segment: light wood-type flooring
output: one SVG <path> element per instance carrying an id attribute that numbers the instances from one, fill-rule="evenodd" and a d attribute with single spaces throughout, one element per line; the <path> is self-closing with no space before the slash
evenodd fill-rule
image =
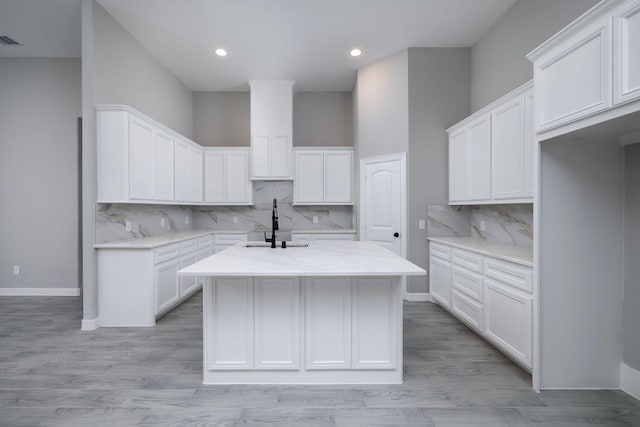
<path id="1" fill-rule="evenodd" d="M 529 375 L 435 304 L 417 302 L 405 303 L 404 369 L 406 381 L 401 385 L 342 386 L 206 386 L 202 384 L 202 317 L 201 292 L 162 318 L 154 328 L 104 328 L 91 332 L 79 331 L 82 314 L 81 298 L 53 297 L 0 297 L 0 426 L 192 426 L 504 426 L 640 426 L 640 402 L 619 391 L 550 391 L 537 394 L 531 388 Z"/>

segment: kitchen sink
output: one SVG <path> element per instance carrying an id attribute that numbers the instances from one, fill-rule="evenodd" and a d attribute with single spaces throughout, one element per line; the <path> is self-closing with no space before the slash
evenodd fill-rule
<path id="1" fill-rule="evenodd" d="M 249 243 L 244 246 L 246 248 L 267 248 L 271 249 L 271 243 L 253 242 L 255 243 Z M 297 248 L 306 247 L 310 246 L 308 244 L 287 242 L 286 244 L 286 248 Z M 278 242 L 276 248 L 281 248 L 281 242 Z"/>

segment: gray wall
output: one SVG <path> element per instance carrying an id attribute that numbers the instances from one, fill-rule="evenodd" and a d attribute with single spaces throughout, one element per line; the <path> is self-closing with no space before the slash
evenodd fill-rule
<path id="1" fill-rule="evenodd" d="M 293 146 L 353 146 L 353 131 L 352 96 L 351 92 L 299 92 L 294 95 L 293 104 Z"/>
<path id="2" fill-rule="evenodd" d="M 598 2 L 598 0 L 518 0 L 471 48 L 471 111 L 476 111 L 533 78 L 533 70 L 531 62 L 524 56 Z"/>
<path id="3" fill-rule="evenodd" d="M 79 134 L 78 119 L 81 115 L 81 63 L 79 58 L 0 58 L 0 141 L 2 149 L 0 160 L 0 233 L 3 243 L 0 247 L 0 287 L 19 288 L 79 288 Z M 12 265 L 20 265 L 23 273 L 17 277 L 12 274 Z"/>
<path id="4" fill-rule="evenodd" d="M 541 388 L 618 388 L 620 363 L 622 356 L 622 317 L 620 312 L 623 302 L 623 172 L 624 165 L 623 150 L 616 141 L 603 141 L 584 139 L 568 140 L 554 139 L 542 143 L 540 162 L 540 284 Z"/>
<path id="5" fill-rule="evenodd" d="M 408 209 L 407 213 L 408 259 L 414 263 L 424 268 L 428 266 L 426 231 L 418 228 L 418 221 L 426 218 L 427 204 L 446 204 L 448 200 L 448 139 L 446 128 L 467 116 L 469 111 L 470 76 L 469 72 L 470 58 L 470 50 L 465 48 L 409 48 L 408 53 L 408 83 L 409 153 L 407 158 L 408 180 Z M 412 292 L 428 292 L 428 280 L 424 277 L 409 277 L 408 290 Z"/>
<path id="6" fill-rule="evenodd" d="M 250 99 L 249 92 L 194 92 L 193 97 L 193 118 L 194 140 L 201 145 L 206 146 L 250 146 Z"/>
<path id="7" fill-rule="evenodd" d="M 636 370 L 640 370 L 640 341 L 638 337 L 638 327 L 640 323 L 640 311 L 638 307 L 640 303 L 640 265 L 638 261 L 640 257 L 640 185 L 640 143 L 625 147 L 625 154 L 625 267 L 625 275 L 623 314 L 623 362 Z"/>
<path id="8" fill-rule="evenodd" d="M 107 12 L 98 4 L 94 2 L 94 50 L 93 95 L 95 104 L 122 104 L 130 106 L 185 136 L 193 138 L 193 99 L 191 90 L 183 84 L 146 50 Z"/>
<path id="9" fill-rule="evenodd" d="M 397 53 L 359 70 L 357 76 L 356 91 L 358 134 L 355 144 L 358 146 L 359 158 L 363 158 L 394 153 L 407 152 L 409 148 L 408 109 L 408 51 L 404 50 Z"/>

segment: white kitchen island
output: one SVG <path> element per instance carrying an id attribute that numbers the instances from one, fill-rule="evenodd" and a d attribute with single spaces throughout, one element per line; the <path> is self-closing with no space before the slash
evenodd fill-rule
<path id="1" fill-rule="evenodd" d="M 180 270 L 179 274 L 206 277 L 203 292 L 204 384 L 396 384 L 402 382 L 402 307 L 401 276 L 426 275 L 424 270 L 375 243 L 350 241 L 314 241 L 307 247 L 271 248 L 245 246 L 262 243 L 244 242 Z"/>

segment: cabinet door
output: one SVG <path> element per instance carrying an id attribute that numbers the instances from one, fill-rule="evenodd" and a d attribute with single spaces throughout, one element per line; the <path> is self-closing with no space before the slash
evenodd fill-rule
<path id="1" fill-rule="evenodd" d="M 451 265 L 450 263 L 431 256 L 429 262 L 429 277 L 430 293 L 435 300 L 441 305 L 446 308 L 451 307 Z"/>
<path id="2" fill-rule="evenodd" d="M 323 151 L 304 151 L 296 151 L 295 156 L 294 198 L 295 203 L 323 203 Z"/>
<path id="3" fill-rule="evenodd" d="M 251 160 L 252 164 L 252 178 L 261 178 L 268 177 L 271 172 L 270 136 L 257 135 L 252 138 L 251 150 L 252 154 Z"/>
<path id="4" fill-rule="evenodd" d="M 300 331 L 300 284 L 298 278 L 282 277 L 278 278 L 255 278 L 255 369 L 276 369 L 281 370 L 298 369 L 299 365 Z"/>
<path id="5" fill-rule="evenodd" d="M 492 176 L 491 189 L 493 199 L 523 198 L 524 194 L 524 151 L 525 147 L 524 120 L 524 97 L 521 96 L 501 106 L 492 112 L 491 123 L 491 154 Z"/>
<path id="6" fill-rule="evenodd" d="M 604 17 L 578 33 L 572 38 L 537 60 L 534 65 L 534 76 L 538 109 L 537 132 L 553 128 L 588 116 L 607 109 L 611 107 L 611 78 L 610 74 L 611 62 L 610 30 L 609 17 Z"/>
<path id="7" fill-rule="evenodd" d="M 226 162 L 226 201 L 232 203 L 251 203 L 252 197 L 252 185 L 249 176 L 249 161 L 248 152 L 244 151 L 231 151 L 227 153 Z"/>
<path id="8" fill-rule="evenodd" d="M 271 169 L 270 177 L 275 178 L 291 178 L 291 156 L 292 151 L 291 140 L 288 135 L 278 135 L 271 138 L 270 152 L 271 158 Z"/>
<path id="9" fill-rule="evenodd" d="M 205 152 L 204 157 L 204 174 L 205 178 L 204 187 L 204 202 L 226 202 L 226 178 L 227 174 L 226 167 L 226 157 L 224 152 Z"/>
<path id="10" fill-rule="evenodd" d="M 159 264 L 154 267 L 154 274 L 156 293 L 156 314 L 161 313 L 169 308 L 178 302 L 180 297 L 179 285 L 177 273 L 179 269 L 179 259 L 174 259 L 169 261 Z"/>
<path id="11" fill-rule="evenodd" d="M 174 200 L 174 141 L 171 135 L 156 129 L 154 137 L 155 142 L 154 157 L 154 198 L 157 200 Z"/>
<path id="12" fill-rule="evenodd" d="M 203 194 L 203 155 L 202 150 L 191 147 L 189 155 L 190 165 L 190 194 L 189 201 L 196 202 L 202 202 Z"/>
<path id="13" fill-rule="evenodd" d="M 328 203 L 353 203 L 352 192 L 353 160 L 353 151 L 336 152 L 328 151 L 324 155 L 324 201 Z"/>
<path id="14" fill-rule="evenodd" d="M 199 287 L 200 282 L 198 276 L 179 276 L 180 288 L 180 298 L 184 298 L 188 296 L 192 293 Z M 182 256 L 180 259 L 180 269 L 190 266 L 199 260 L 199 253 L 195 252 L 187 255 Z"/>
<path id="15" fill-rule="evenodd" d="M 466 199 L 471 201 L 480 200 L 488 200 L 491 196 L 491 161 L 490 157 L 491 147 L 491 123 L 490 116 L 486 115 L 471 123 L 467 128 L 468 136 L 468 163 L 469 167 L 468 178 L 468 193 Z"/>
<path id="16" fill-rule="evenodd" d="M 305 286 L 306 312 L 305 333 L 306 369 L 347 369 L 351 367 L 351 288 L 349 278 L 310 278 L 306 280 Z"/>
<path id="17" fill-rule="evenodd" d="M 485 279 L 485 322 L 486 334 L 489 339 L 527 367 L 531 367 L 532 359 L 532 295 L 518 290 L 491 279 Z"/>
<path id="18" fill-rule="evenodd" d="M 614 52 L 614 104 L 619 104 L 640 98 L 640 1 L 626 2 L 623 9 L 614 15 L 614 45 L 616 50 Z"/>
<path id="19" fill-rule="evenodd" d="M 533 198 L 534 188 L 534 152 L 535 148 L 534 135 L 534 96 L 532 91 L 524 95 L 524 196 Z"/>
<path id="20" fill-rule="evenodd" d="M 134 117 L 130 117 L 129 122 L 130 166 L 130 197 L 133 199 L 154 199 L 153 177 L 154 163 L 154 128 L 145 122 Z"/>
<path id="21" fill-rule="evenodd" d="M 452 133 L 449 137 L 449 200 L 452 202 L 465 200 L 468 193 L 468 178 L 469 174 L 468 139 L 466 128 L 462 128 Z"/>
<path id="22" fill-rule="evenodd" d="M 190 185 L 191 185 L 190 172 L 190 147 L 186 142 L 176 139 L 174 149 L 175 158 L 174 165 L 175 199 L 177 201 L 188 201 L 191 194 Z"/>

